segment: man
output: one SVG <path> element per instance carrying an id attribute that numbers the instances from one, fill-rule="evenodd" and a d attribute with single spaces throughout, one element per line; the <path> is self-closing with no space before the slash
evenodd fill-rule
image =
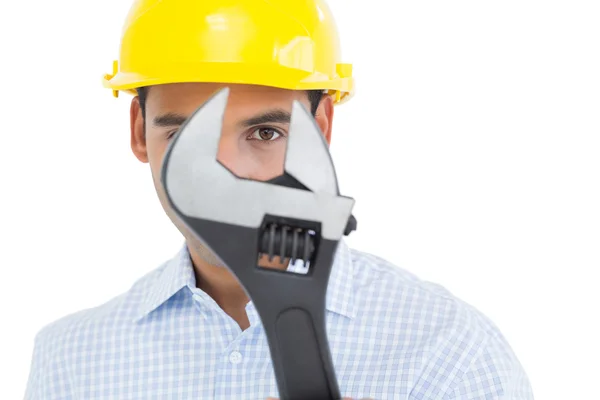
<path id="1" fill-rule="evenodd" d="M 142 0 L 134 3 L 124 26 L 119 63 L 103 82 L 109 89 L 137 94 L 130 104 L 131 149 L 140 161 L 149 164 L 161 206 L 185 238 L 185 244 L 176 256 L 137 281 L 127 292 L 98 307 L 69 315 L 47 326 L 37 334 L 26 399 L 264 399 L 278 395 L 268 347 L 257 311 L 236 279 L 213 253 L 186 228 L 169 206 L 160 182 L 161 164 L 169 142 L 185 119 L 221 87 L 230 87 L 218 159 L 236 175 L 257 180 L 267 180 L 281 174 L 293 99 L 302 102 L 312 113 L 327 142 L 331 140 L 334 106 L 352 97 L 353 85 L 350 66 L 340 63 L 337 29 L 324 0 Z M 354 250 L 340 242 L 327 291 L 327 334 L 342 396 L 381 399 L 533 399 L 526 374 L 499 330 L 480 312 L 456 298 L 440 286 L 423 281 L 380 258 Z M 267 267 L 292 270 L 298 267 L 276 257 L 272 261 L 262 258 L 259 263 Z"/>

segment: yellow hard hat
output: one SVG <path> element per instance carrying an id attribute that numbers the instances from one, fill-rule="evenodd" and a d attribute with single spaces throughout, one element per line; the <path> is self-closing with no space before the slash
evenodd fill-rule
<path id="1" fill-rule="evenodd" d="M 336 24 L 325 0 L 135 0 L 127 16 L 122 32 L 119 61 L 113 61 L 113 73 L 104 75 L 103 86 L 112 89 L 116 98 L 121 90 L 135 95 L 137 87 L 178 82 L 213 82 L 263 85 L 296 90 L 323 90 L 333 96 L 335 103 L 340 103 L 350 98 L 354 91 L 354 79 L 352 75 L 352 64 L 340 63 L 340 43 Z"/>

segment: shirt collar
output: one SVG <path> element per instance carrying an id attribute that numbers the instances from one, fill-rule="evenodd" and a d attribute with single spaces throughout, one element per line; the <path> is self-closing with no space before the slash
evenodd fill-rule
<path id="1" fill-rule="evenodd" d="M 187 244 L 184 244 L 174 257 L 167 261 L 159 271 L 153 282 L 147 287 L 147 292 L 143 294 L 140 308 L 135 320 L 138 321 L 152 312 L 168 300 L 181 289 L 187 286 L 194 289 L 196 282 L 193 265 L 190 256 Z"/>
<path id="2" fill-rule="evenodd" d="M 168 300 L 180 290 L 186 286 L 192 289 L 196 287 L 196 282 L 194 270 L 187 244 L 184 244 L 174 257 L 167 261 L 156 277 L 152 284 L 150 284 L 147 292 L 143 294 L 140 308 L 135 320 L 138 321 L 151 313 Z M 353 285 L 354 272 L 350 248 L 342 238 L 339 243 L 330 275 L 326 299 L 326 310 L 354 319 L 355 314 Z"/>

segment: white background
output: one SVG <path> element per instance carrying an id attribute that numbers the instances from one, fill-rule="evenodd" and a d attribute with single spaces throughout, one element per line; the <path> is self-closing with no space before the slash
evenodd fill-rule
<path id="1" fill-rule="evenodd" d="M 597 1 L 424 1 L 414 2 L 330 0 L 342 33 L 344 60 L 354 63 L 358 89 L 355 99 L 336 109 L 332 150 L 344 194 L 355 197 L 359 228 L 348 240 L 353 247 L 379 255 L 424 278 L 438 283 L 487 314 L 503 331 L 530 376 L 536 399 L 589 399 L 597 396 L 600 350 L 598 270 L 600 266 L 600 29 Z M 178 251 L 183 240 L 164 214 L 155 195 L 148 165 L 139 163 L 129 149 L 128 95 L 115 99 L 99 82 L 117 56 L 121 25 L 131 2 L 122 0 L 84 1 L 2 1 L 0 8 L 1 129 L 0 286 L 0 399 L 23 397 L 35 333 L 46 324 L 74 311 L 100 304 L 126 290 L 136 279 Z"/>

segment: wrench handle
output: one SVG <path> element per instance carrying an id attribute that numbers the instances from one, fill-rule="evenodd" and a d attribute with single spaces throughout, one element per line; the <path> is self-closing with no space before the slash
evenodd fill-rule
<path id="1" fill-rule="evenodd" d="M 280 398 L 297 400 L 304 399 L 331 400 L 340 398 L 335 373 L 330 355 L 328 346 L 322 343 L 326 339 L 322 323 L 317 323 L 305 309 L 293 308 L 281 312 L 273 325 L 266 327 L 268 339 L 274 363 L 280 366 L 274 370 L 280 375 L 276 378 L 280 383 Z"/>

